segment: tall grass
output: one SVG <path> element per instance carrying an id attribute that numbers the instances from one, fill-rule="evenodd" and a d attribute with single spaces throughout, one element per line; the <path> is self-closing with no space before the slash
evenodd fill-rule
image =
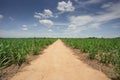
<path id="1" fill-rule="evenodd" d="M 89 58 L 92 59 L 96 58 L 97 59 L 101 62 L 107 64 L 111 64 L 113 65 L 116 72 L 116 74 L 120 79 L 120 38 L 108 39 L 104 39 L 100 38 L 102 39 L 92 38 L 87 38 L 83 39 L 63 39 L 64 42 L 68 45 L 74 48 L 80 49 L 82 51 L 80 52 L 87 53 Z"/>
<path id="2" fill-rule="evenodd" d="M 57 39 L 43 38 L 44 39 L 40 38 L 42 39 L 36 38 L 25 38 L 27 39 L 22 38 L 20 39 L 0 39 L 0 72 L 2 72 L 3 69 L 11 65 L 11 64 L 15 64 L 20 66 L 23 62 L 25 62 L 29 54 L 31 53 L 35 55 L 38 55 L 43 48 L 44 48 L 55 41 Z M 0 73 L 1 74 L 3 73 Z"/>

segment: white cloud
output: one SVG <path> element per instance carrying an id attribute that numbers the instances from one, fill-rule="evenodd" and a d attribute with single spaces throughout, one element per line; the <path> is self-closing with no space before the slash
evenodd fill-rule
<path id="1" fill-rule="evenodd" d="M 107 11 L 101 14 L 92 16 L 88 15 L 77 16 L 73 16 L 69 17 L 70 24 L 76 25 L 77 28 L 76 29 L 77 32 L 79 32 L 83 30 L 86 30 L 91 28 L 98 29 L 101 27 L 99 26 L 111 20 L 120 18 L 120 12 L 119 7 L 120 9 L 120 3 L 112 4 L 114 3 L 109 3 L 108 5 L 104 6 L 104 9 Z M 78 26 L 79 28 L 81 30 L 78 30 Z M 103 7 L 103 6 L 104 5 L 100 6 Z"/>
<path id="2" fill-rule="evenodd" d="M 45 14 L 51 17 L 52 17 L 52 13 L 53 14 L 51 10 L 47 9 L 45 9 L 44 12 Z"/>
<path id="3" fill-rule="evenodd" d="M 50 32 L 52 32 L 52 29 L 47 30 Z"/>
<path id="4" fill-rule="evenodd" d="M 97 21 L 96 18 L 92 17 L 94 16 L 87 15 L 83 15 L 81 16 L 71 16 L 69 19 L 71 25 L 69 25 L 67 29 L 70 30 L 71 29 L 72 30 L 76 30 L 73 32 L 77 33 L 82 32 L 80 31 L 91 29 L 91 28 L 95 29 L 99 29 L 101 24 L 103 23 Z"/>
<path id="5" fill-rule="evenodd" d="M 102 13 L 102 14 L 96 17 L 96 20 L 103 22 L 108 21 L 115 19 L 120 18 L 120 9 L 119 11 L 120 5 L 120 1 L 119 3 L 113 4 L 109 7 L 107 8 L 106 9 L 107 12 L 106 13 Z"/>
<path id="6" fill-rule="evenodd" d="M 69 18 L 70 22 L 71 23 L 78 26 L 84 25 L 92 21 L 93 21 L 93 17 L 89 16 L 90 15 L 87 15 L 83 16 L 72 16 Z"/>
<path id="7" fill-rule="evenodd" d="M 28 26 L 26 25 L 22 25 L 22 28 L 21 29 L 25 31 L 28 30 Z"/>
<path id="8" fill-rule="evenodd" d="M 75 0 L 78 4 L 79 2 L 79 6 L 84 6 L 88 5 L 95 4 L 102 2 L 104 0 L 89 0 L 83 1 L 79 0 Z"/>
<path id="9" fill-rule="evenodd" d="M 89 0 L 84 3 L 86 4 L 92 4 L 99 3 L 103 0 Z"/>
<path id="10" fill-rule="evenodd" d="M 53 12 L 52 11 L 48 9 L 44 9 L 43 13 L 41 13 L 35 12 L 35 13 L 34 17 L 40 19 L 44 18 L 48 18 L 53 17 Z"/>
<path id="11" fill-rule="evenodd" d="M 3 19 L 3 15 L 0 14 L 0 20 Z"/>
<path id="12" fill-rule="evenodd" d="M 72 24 L 71 23 L 68 27 L 68 29 L 73 30 L 75 30 L 76 29 L 76 25 Z"/>
<path id="13" fill-rule="evenodd" d="M 26 29 L 25 27 L 21 29 L 25 31 L 29 29 L 27 28 Z"/>
<path id="14" fill-rule="evenodd" d="M 17 38 L 24 37 L 22 38 L 27 37 L 35 37 L 34 34 L 36 33 L 26 31 L 22 31 L 12 30 L 2 30 L 1 28 L 0 33 L 0 37 L 1 37 L 5 38 L 3 37 L 8 38 Z M 37 36 L 37 33 L 36 34 Z"/>
<path id="15" fill-rule="evenodd" d="M 77 27 L 75 31 L 75 33 L 78 33 L 85 30 L 86 30 L 90 28 L 86 26 L 80 26 L 82 27 Z"/>
<path id="16" fill-rule="evenodd" d="M 45 20 L 47 19 L 43 20 L 39 20 L 40 23 L 46 26 L 52 26 L 54 23 L 50 20 Z"/>
<path id="17" fill-rule="evenodd" d="M 108 8 L 112 6 L 113 4 L 114 3 L 110 2 L 106 4 L 104 4 L 100 7 L 102 8 Z"/>
<path id="18" fill-rule="evenodd" d="M 63 1 L 59 2 L 58 3 L 57 9 L 62 12 L 70 12 L 75 10 L 75 7 L 73 6 L 71 1 L 70 0 L 67 2 Z"/>
<path id="19" fill-rule="evenodd" d="M 72 24 L 76 26 L 76 28 L 77 26 L 76 31 L 79 32 L 83 30 L 86 30 L 91 28 L 98 29 L 101 27 L 99 26 L 111 20 L 120 18 L 120 12 L 119 7 L 120 9 L 120 3 L 112 4 L 114 3 L 109 3 L 110 6 L 104 6 L 104 10 L 105 8 L 106 12 L 102 13 L 101 14 L 92 16 L 88 15 L 74 16 L 69 17 L 70 24 Z M 78 26 L 79 28 L 81 30 L 78 30 Z"/>
<path id="20" fill-rule="evenodd" d="M 92 28 L 99 28 L 99 27 L 101 24 L 102 23 L 98 23 L 96 22 L 91 24 L 87 27 Z"/>
<path id="21" fill-rule="evenodd" d="M 79 9 L 83 8 L 87 10 L 88 12 L 88 10 L 91 11 L 91 8 L 87 8 L 90 6 L 88 5 L 93 5 L 102 3 L 104 0 L 75 0 L 75 1 L 77 4 L 75 6 L 76 10 L 77 9 L 81 8 Z"/>
<path id="22" fill-rule="evenodd" d="M 44 16 L 40 13 L 35 12 L 34 18 L 41 19 L 42 17 L 40 16 Z"/>
<path id="23" fill-rule="evenodd" d="M 22 25 L 22 27 L 27 27 L 27 25 Z"/>
<path id="24" fill-rule="evenodd" d="M 67 33 L 72 33 L 70 34 L 74 33 L 72 34 L 77 34 L 84 30 L 86 30 L 90 28 L 86 26 L 78 26 L 71 24 L 69 25 L 68 26 L 67 30 L 64 31 Z"/>

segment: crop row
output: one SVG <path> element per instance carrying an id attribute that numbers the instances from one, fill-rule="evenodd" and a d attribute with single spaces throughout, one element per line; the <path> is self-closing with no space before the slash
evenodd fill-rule
<path id="1" fill-rule="evenodd" d="M 26 39 L 0 39 L 0 71 L 1 73 L 3 69 L 13 64 L 21 65 L 24 61 L 25 62 L 29 54 L 33 54 L 36 55 L 40 53 L 41 49 L 45 48 L 47 46 L 55 41 L 55 39 L 45 38 L 41 39 L 33 38 L 28 38 Z"/>
<path id="2" fill-rule="evenodd" d="M 104 39 L 88 38 L 84 38 L 82 39 L 63 39 L 64 42 L 68 45 L 74 48 L 76 48 L 80 50 L 81 52 L 86 53 L 87 53 L 89 58 L 92 59 L 97 59 L 101 62 L 107 64 L 111 64 L 113 65 L 116 72 L 117 72 L 116 75 L 118 75 L 120 78 L 120 40 L 119 38 L 113 39 Z"/>

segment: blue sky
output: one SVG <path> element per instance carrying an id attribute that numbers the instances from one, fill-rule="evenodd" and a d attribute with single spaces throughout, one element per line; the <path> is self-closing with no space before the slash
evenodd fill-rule
<path id="1" fill-rule="evenodd" d="M 120 37 L 120 0 L 0 0 L 0 37 L 13 37 L 17 38 L 22 37 L 78 37 L 82 38 L 87 37 L 102 37 L 109 38 L 116 37 Z"/>

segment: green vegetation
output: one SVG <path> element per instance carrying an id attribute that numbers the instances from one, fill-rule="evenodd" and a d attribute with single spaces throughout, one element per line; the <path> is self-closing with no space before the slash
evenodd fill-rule
<path id="1" fill-rule="evenodd" d="M 100 38 L 102 39 L 92 38 L 86 38 L 82 39 L 63 39 L 64 42 L 68 45 L 74 48 L 80 49 L 81 52 L 86 53 L 87 53 L 89 58 L 91 59 L 95 59 L 94 58 L 99 60 L 101 62 L 107 64 L 111 64 L 113 65 L 116 72 L 116 74 L 119 78 L 120 76 L 120 38 L 108 39 L 104 39 Z"/>
<path id="2" fill-rule="evenodd" d="M 2 39 L 1 37 L 0 42 L 0 75 L 2 71 L 2 70 L 7 67 L 13 64 L 19 65 L 19 66 L 24 62 L 25 62 L 29 54 L 31 54 L 38 55 L 43 48 L 44 48 L 55 41 L 57 39 L 44 38 L 38 39 L 40 38 L 25 38 L 27 39 L 23 38 L 17 39 L 13 39 L 7 38 L 9 39 Z"/>

